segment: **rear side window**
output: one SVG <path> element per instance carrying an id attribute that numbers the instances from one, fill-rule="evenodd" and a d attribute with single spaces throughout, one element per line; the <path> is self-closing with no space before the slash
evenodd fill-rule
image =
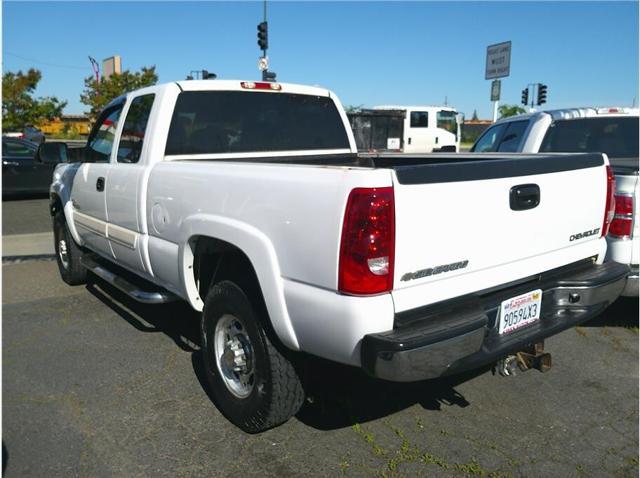
<path id="1" fill-rule="evenodd" d="M 130 106 L 124 123 L 118 148 L 117 159 L 118 163 L 138 163 L 141 154 L 147 125 L 149 118 L 155 95 L 152 94 L 135 97 Z"/>
<path id="2" fill-rule="evenodd" d="M 638 117 L 597 117 L 555 121 L 549 128 L 542 143 L 540 152 L 604 152 L 611 158 L 637 158 L 639 153 L 639 121 Z"/>
<path id="3" fill-rule="evenodd" d="M 410 115 L 410 127 L 415 128 L 413 127 L 422 128 L 420 127 L 428 128 L 428 112 L 413 111 Z"/>
<path id="4" fill-rule="evenodd" d="M 519 145 L 526 129 L 528 125 L 528 121 L 514 121 L 509 123 L 507 128 L 502 137 L 497 151 L 502 152 L 514 152 L 519 151 Z"/>
<path id="5" fill-rule="evenodd" d="M 166 150 L 168 155 L 231 153 L 339 149 L 348 149 L 350 145 L 343 121 L 333 101 L 327 97 L 310 95 L 235 91 L 194 91 L 181 93 L 177 100 L 170 128 Z"/>
<path id="6" fill-rule="evenodd" d="M 491 127 L 483 133 L 481 137 L 477 140 L 473 148 L 472 147 L 472 152 L 495 152 L 499 141 L 506 127 L 506 123 L 502 123 Z"/>

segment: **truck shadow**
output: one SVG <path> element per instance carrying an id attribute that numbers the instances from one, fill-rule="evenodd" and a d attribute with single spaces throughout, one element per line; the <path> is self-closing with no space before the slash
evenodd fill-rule
<path id="1" fill-rule="evenodd" d="M 149 333 L 163 333 L 172 339 L 181 350 L 187 352 L 197 352 L 200 347 L 199 324 L 199 314 L 192 309 L 187 303 L 181 301 L 160 305 L 150 305 L 136 302 L 120 291 L 98 278 L 90 274 L 88 278 L 86 288 L 90 293 L 107 306 L 138 331 Z"/>
<path id="2" fill-rule="evenodd" d="M 452 377 L 413 383 L 396 383 L 373 379 L 359 369 L 303 354 L 296 357 L 296 367 L 303 383 L 307 398 L 296 418 L 305 424 L 320 430 L 336 429 L 381 418 L 417 404 L 427 410 L 437 411 L 450 406 L 467 407 L 470 403 L 456 390 L 456 386 L 488 371 L 487 367 Z M 215 399 L 210 391 L 200 355 L 199 315 L 183 302 L 170 303 L 161 306 L 140 304 L 100 279 L 92 276 L 86 287 L 89 292 L 138 331 L 149 333 L 164 333 L 183 351 L 190 353 L 194 372 L 207 396 L 215 404 Z"/>
<path id="3" fill-rule="evenodd" d="M 371 378 L 359 369 L 316 358 L 309 358 L 302 374 L 307 399 L 297 416 L 300 421 L 311 427 L 322 430 L 331 430 L 379 419 L 418 404 L 425 410 L 438 411 L 445 407 L 466 407 L 471 404 L 455 387 L 488 371 L 487 367 L 451 377 L 412 383 L 395 383 Z"/>
<path id="4" fill-rule="evenodd" d="M 638 298 L 628 297 L 620 297 L 601 314 L 582 324 L 582 327 L 616 327 L 637 328 L 639 325 L 639 302 Z"/>

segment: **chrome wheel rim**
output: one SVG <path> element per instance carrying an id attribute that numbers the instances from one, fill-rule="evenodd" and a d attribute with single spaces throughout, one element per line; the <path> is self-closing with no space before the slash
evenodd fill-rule
<path id="1" fill-rule="evenodd" d="M 238 398 L 246 398 L 251 394 L 255 382 L 252 344 L 246 332 L 246 328 L 240 319 L 230 314 L 225 314 L 218 320 L 214 333 L 214 351 L 217 369 L 227 389 Z"/>
<path id="2" fill-rule="evenodd" d="M 61 263 L 64 268 L 64 269 L 68 269 L 69 265 L 69 261 L 68 252 L 66 241 L 65 239 L 60 239 L 58 242 L 58 255 Z"/>

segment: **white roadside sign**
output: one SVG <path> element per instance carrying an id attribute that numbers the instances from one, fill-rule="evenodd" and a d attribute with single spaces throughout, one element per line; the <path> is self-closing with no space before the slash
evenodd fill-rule
<path id="1" fill-rule="evenodd" d="M 505 77 L 509 76 L 510 72 L 511 41 L 491 45 L 487 47 L 485 79 L 492 79 Z"/>

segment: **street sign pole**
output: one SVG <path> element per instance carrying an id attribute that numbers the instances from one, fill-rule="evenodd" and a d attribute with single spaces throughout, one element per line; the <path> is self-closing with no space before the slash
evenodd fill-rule
<path id="1" fill-rule="evenodd" d="M 530 100 L 531 98 L 530 104 L 529 113 L 532 113 L 536 111 L 534 107 L 535 105 L 535 97 L 537 86 L 538 85 L 534 83 L 530 83 L 528 86 L 529 87 L 530 95 Z"/>

